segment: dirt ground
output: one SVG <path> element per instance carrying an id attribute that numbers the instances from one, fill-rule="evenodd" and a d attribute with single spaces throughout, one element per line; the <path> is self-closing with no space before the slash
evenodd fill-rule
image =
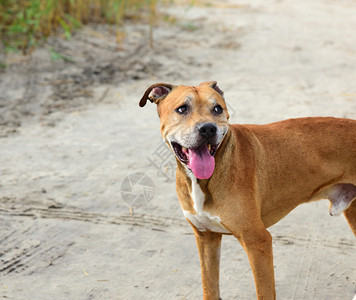
<path id="1" fill-rule="evenodd" d="M 232 123 L 264 123 L 300 116 L 336 116 L 356 119 L 356 2 L 352 0 L 317 0 L 231 1 L 211 1 L 208 5 L 161 7 L 159 11 L 170 16 L 170 22 L 161 22 L 154 32 L 154 47 L 150 50 L 147 25 L 129 24 L 125 25 L 126 39 L 119 48 L 107 26 L 90 26 L 75 34 L 71 40 L 51 39 L 47 45 L 25 58 L 13 54 L 3 58 L 9 67 L 0 72 L 0 296 L 11 299 L 202 299 L 202 294 L 198 256 L 192 231 L 182 215 L 175 191 L 173 155 L 166 152 L 159 133 L 159 121 L 153 104 L 140 109 L 137 102 L 151 83 L 197 84 L 203 81 L 216 80 L 224 91 L 229 106 Z M 273 237 L 277 295 L 278 299 L 352 299 L 356 292 L 356 241 L 343 217 L 329 217 L 327 200 L 300 206 L 284 219 L 269 229 Z M 234 238 L 228 236 L 223 239 L 221 263 L 221 295 L 223 299 L 255 299 L 255 290 L 251 271 L 244 251 Z M 51 61 L 51 49 L 67 58 Z"/>

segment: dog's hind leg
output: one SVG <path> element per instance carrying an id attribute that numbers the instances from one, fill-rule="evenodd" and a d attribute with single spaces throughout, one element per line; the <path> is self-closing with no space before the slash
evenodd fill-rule
<path id="1" fill-rule="evenodd" d="M 350 227 L 356 237 L 356 200 L 354 200 L 351 204 L 349 208 L 348 209 L 344 211 L 344 215 L 346 218 Z"/>

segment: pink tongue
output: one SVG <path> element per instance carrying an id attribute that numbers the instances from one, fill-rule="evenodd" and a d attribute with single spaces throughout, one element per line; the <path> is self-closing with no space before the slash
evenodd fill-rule
<path id="1" fill-rule="evenodd" d="M 206 145 L 203 146 L 197 149 L 189 149 L 189 163 L 188 167 L 191 169 L 195 176 L 199 179 L 207 179 L 211 177 L 213 173 L 215 165 L 215 160 L 213 156 L 211 156 L 206 146 Z"/>

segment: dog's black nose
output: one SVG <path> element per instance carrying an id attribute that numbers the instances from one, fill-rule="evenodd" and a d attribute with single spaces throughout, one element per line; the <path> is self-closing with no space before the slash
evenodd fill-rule
<path id="1" fill-rule="evenodd" d="M 213 123 L 202 123 L 198 125 L 199 134 L 205 138 L 211 138 L 215 136 L 217 131 L 217 126 Z"/>

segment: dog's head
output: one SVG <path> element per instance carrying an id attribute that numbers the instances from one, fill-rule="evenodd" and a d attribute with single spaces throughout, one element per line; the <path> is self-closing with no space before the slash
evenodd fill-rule
<path id="1" fill-rule="evenodd" d="M 174 152 L 179 161 L 190 170 L 191 170 L 198 179 L 206 179 L 211 177 L 213 173 L 215 165 L 215 155 L 217 150 L 228 130 L 228 120 L 229 116 L 223 96 L 223 92 L 217 85 L 215 81 L 201 83 L 197 86 L 177 86 L 161 83 L 150 86 L 146 91 L 139 103 L 141 107 L 145 106 L 147 100 L 157 104 L 157 109 L 160 120 L 161 135 Z"/>

